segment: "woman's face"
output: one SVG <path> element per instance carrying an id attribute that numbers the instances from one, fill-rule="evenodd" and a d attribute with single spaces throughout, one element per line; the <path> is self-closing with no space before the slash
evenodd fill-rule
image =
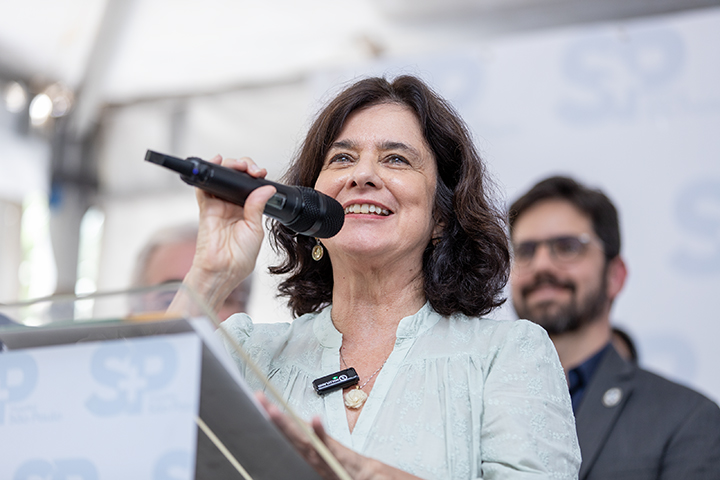
<path id="1" fill-rule="evenodd" d="M 354 112 L 348 119 L 326 155 L 323 166 L 315 185 L 316 189 L 336 199 L 345 209 L 345 223 L 339 234 L 332 238 L 323 240 L 334 262 L 344 255 L 367 261 L 376 258 L 391 261 L 395 258 L 415 258 L 421 266 L 423 252 L 434 230 L 433 209 L 437 175 L 436 161 L 423 136 L 419 121 L 411 110 L 399 104 L 380 104 Z"/>

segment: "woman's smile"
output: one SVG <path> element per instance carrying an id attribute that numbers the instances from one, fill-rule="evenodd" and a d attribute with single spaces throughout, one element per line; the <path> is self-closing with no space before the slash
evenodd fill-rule
<path id="1" fill-rule="evenodd" d="M 365 203 L 360 204 L 358 203 L 354 203 L 344 207 L 344 211 L 346 215 L 351 214 L 371 214 L 376 215 L 387 216 L 391 214 L 389 210 L 380 206 L 370 203 L 371 204 Z"/>

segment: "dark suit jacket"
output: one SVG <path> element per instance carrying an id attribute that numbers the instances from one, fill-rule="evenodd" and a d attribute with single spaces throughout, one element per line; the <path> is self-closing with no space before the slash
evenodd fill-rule
<path id="1" fill-rule="evenodd" d="M 720 480 L 720 409 L 717 404 L 695 391 L 667 380 L 625 361 L 611 348 L 604 356 L 587 388 L 583 399 L 576 412 L 576 422 L 582 458 L 579 480 L 644 480 L 648 479 L 679 480 Z"/>

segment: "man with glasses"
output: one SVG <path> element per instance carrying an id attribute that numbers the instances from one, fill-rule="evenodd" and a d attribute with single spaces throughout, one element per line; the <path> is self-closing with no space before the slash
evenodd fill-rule
<path id="1" fill-rule="evenodd" d="M 641 369 L 635 363 L 624 360 L 612 346 L 611 305 L 623 287 L 628 271 L 620 254 L 620 236 L 617 212 L 610 200 L 600 191 L 588 188 L 567 177 L 551 177 L 537 184 L 510 207 L 510 232 L 513 249 L 513 263 L 511 282 L 513 305 L 519 317 L 531 320 L 545 328 L 553 341 L 567 376 L 582 455 L 580 480 L 601 479 L 720 479 L 720 408 L 701 394 Z"/>

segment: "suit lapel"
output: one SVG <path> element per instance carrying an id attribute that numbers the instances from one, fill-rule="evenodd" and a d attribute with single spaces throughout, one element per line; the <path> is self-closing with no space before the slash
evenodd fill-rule
<path id="1" fill-rule="evenodd" d="M 636 369 L 634 365 L 626 362 L 618 355 L 614 348 L 610 348 L 601 361 L 596 370 L 576 414 L 576 422 L 579 443 L 582 455 L 582 462 L 579 477 L 582 480 L 587 477 L 588 472 L 595 462 L 620 414 L 632 392 L 632 380 Z"/>

